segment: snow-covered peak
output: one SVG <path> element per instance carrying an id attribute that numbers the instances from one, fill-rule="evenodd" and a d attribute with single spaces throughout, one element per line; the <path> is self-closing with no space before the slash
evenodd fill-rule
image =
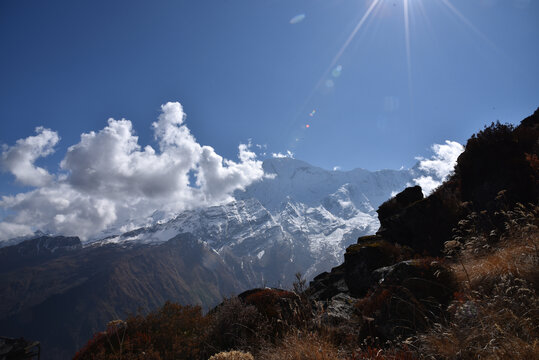
<path id="1" fill-rule="evenodd" d="M 359 168 L 349 171 L 332 171 L 313 166 L 300 160 L 289 158 L 272 158 L 264 161 L 263 166 L 264 170 L 269 176 L 258 182 L 252 184 L 243 191 L 237 191 L 234 196 L 240 200 L 255 198 L 267 209 L 272 212 L 278 212 L 284 203 L 291 202 L 296 202 L 315 207 L 319 205 L 329 196 L 339 191 L 344 185 L 348 185 L 348 190 L 356 192 L 352 200 L 356 207 L 367 201 L 371 207 L 375 208 L 390 197 L 393 192 L 403 190 L 407 183 L 412 183 L 414 174 L 412 170 L 383 170 L 373 172 Z"/>

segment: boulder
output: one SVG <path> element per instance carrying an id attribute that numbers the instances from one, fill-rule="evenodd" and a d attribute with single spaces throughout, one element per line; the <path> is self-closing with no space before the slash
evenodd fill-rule
<path id="1" fill-rule="evenodd" d="M 313 301 L 328 301 L 334 296 L 341 293 L 347 294 L 349 290 L 345 280 L 346 271 L 345 264 L 341 264 L 340 266 L 332 268 L 331 272 L 324 272 L 315 277 L 310 283 L 307 292 L 309 298 Z"/>
<path id="2" fill-rule="evenodd" d="M 283 321 L 291 323 L 297 320 L 298 310 L 301 305 L 301 299 L 296 293 L 285 290 L 272 288 L 246 290 L 237 297 L 246 304 L 255 306 L 257 310 L 269 320 Z"/>
<path id="3" fill-rule="evenodd" d="M 344 323 L 351 321 L 355 314 L 354 305 L 356 303 L 357 299 L 346 294 L 340 293 L 331 298 L 327 304 L 324 312 L 320 316 L 320 322 L 325 325 L 336 326 L 342 325 Z"/>
<path id="4" fill-rule="evenodd" d="M 442 253 L 444 243 L 450 239 L 451 231 L 464 214 L 460 201 L 449 195 L 452 192 L 446 187 L 440 189 L 427 198 L 419 200 L 410 204 L 396 213 L 392 213 L 387 216 L 379 216 L 381 226 L 376 234 L 389 242 L 398 244 L 408 246 L 420 254 L 425 253 L 436 256 Z M 385 207 L 384 203 L 381 208 Z"/>
<path id="5" fill-rule="evenodd" d="M 412 187 L 408 187 L 394 197 L 385 202 L 381 205 L 377 211 L 380 221 L 389 217 L 397 214 L 412 204 L 418 201 L 423 199 L 423 195 L 422 190 L 420 186 L 416 186 Z"/>
<path id="6" fill-rule="evenodd" d="M 456 283 L 451 272 L 439 262 L 429 258 L 404 261 L 387 267 L 378 269 L 373 272 L 373 278 L 377 280 L 379 285 L 366 297 L 358 301 L 357 309 L 364 319 L 371 319 L 369 326 L 365 328 L 363 336 L 377 336 L 387 339 L 392 339 L 398 336 L 408 336 L 417 331 L 425 330 L 431 322 L 436 320 L 447 307 L 456 288 Z"/>
<path id="7" fill-rule="evenodd" d="M 371 275 L 375 269 L 393 264 L 396 262 L 399 256 L 399 250 L 392 244 L 385 241 L 379 236 L 370 236 L 360 237 L 357 244 L 352 245 L 348 247 L 344 256 L 345 281 L 351 295 L 357 297 L 361 297 L 365 295 L 369 289 L 376 281 Z"/>

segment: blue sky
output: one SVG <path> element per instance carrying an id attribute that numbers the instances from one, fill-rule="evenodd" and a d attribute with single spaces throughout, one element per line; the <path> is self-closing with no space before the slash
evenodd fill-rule
<path id="1" fill-rule="evenodd" d="M 160 105 L 168 101 L 181 101 L 187 114 L 187 124 L 200 143 L 210 145 L 227 158 L 235 158 L 238 144 L 247 140 L 266 145 L 271 152 L 293 151 L 296 157 L 325 168 L 395 168 L 412 165 L 414 156 L 425 154 L 431 144 L 448 139 L 463 141 L 489 121 L 516 122 L 539 106 L 538 66 L 539 5 L 536 1 L 516 0 L 451 1 L 453 5 L 476 28 L 476 32 L 438 0 L 409 0 L 410 28 L 411 88 L 408 83 L 403 8 L 403 0 L 380 0 L 379 11 L 372 14 L 337 62 L 343 69 L 333 88 L 315 87 L 346 39 L 368 8 L 369 0 L 311 0 L 305 1 L 216 0 L 212 1 L 3 1 L 0 10 L 0 70 L 0 142 L 9 144 L 32 133 L 37 125 L 58 131 L 62 139 L 56 150 L 57 157 L 63 157 L 64 149 L 78 141 L 80 133 L 103 128 L 108 117 L 131 119 L 143 145 L 152 142 L 151 123 L 156 119 Z M 304 21 L 290 25 L 290 18 L 305 13 Z M 314 108 L 317 112 L 313 118 L 308 115 Z"/>
<path id="2" fill-rule="evenodd" d="M 530 0 L 292 0 L 63 1 L 6 1 L 0 4 L 0 143 L 11 147 L 17 140 L 33 135 L 36 127 L 43 126 L 57 133 L 61 139 L 54 144 L 54 152 L 35 160 L 37 165 L 56 175 L 69 146 L 79 143 L 81 134 L 104 129 L 109 117 L 130 119 L 139 144 L 159 148 L 152 127 L 166 102 L 180 102 L 187 116 L 185 123 L 199 144 L 212 146 L 222 157 L 237 161 L 238 145 L 251 142 L 260 160 L 272 153 L 292 151 L 295 157 L 330 170 L 337 165 L 344 170 L 360 167 L 372 169 L 412 167 L 416 156 L 429 156 L 431 144 L 452 140 L 464 143 L 471 134 L 493 121 L 516 123 L 539 107 L 539 2 Z M 11 173 L 0 174 L 0 196 L 33 189 L 27 183 L 17 184 Z"/>

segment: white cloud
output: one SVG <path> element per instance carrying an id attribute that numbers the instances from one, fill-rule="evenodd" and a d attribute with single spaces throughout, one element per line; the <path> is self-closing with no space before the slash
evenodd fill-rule
<path id="1" fill-rule="evenodd" d="M 333 169 L 333 171 L 337 171 L 341 170 L 341 167 L 339 166 L 334 166 Z"/>
<path id="2" fill-rule="evenodd" d="M 2 239 L 8 239 L 17 237 L 22 236 L 32 235 L 33 232 L 30 226 L 11 223 L 5 222 L 0 222 L 0 234 L 2 234 Z"/>
<path id="3" fill-rule="evenodd" d="M 43 186 L 53 180 L 53 176 L 44 169 L 33 164 L 38 158 L 46 156 L 54 152 L 54 147 L 60 139 L 57 133 L 48 129 L 41 127 L 37 127 L 35 131 L 37 135 L 17 140 L 16 144 L 10 147 L 4 146 L 0 160 L 0 167 L 3 171 L 12 173 L 18 182 L 24 185 L 37 186 L 35 187 Z"/>
<path id="4" fill-rule="evenodd" d="M 263 177 L 262 163 L 256 159 L 256 154 L 250 150 L 250 145 L 239 144 L 238 162 L 224 159 L 209 146 L 203 146 L 198 143 L 185 124 L 185 114 L 180 103 L 170 102 L 162 106 L 158 120 L 152 124 L 154 135 L 159 147 L 158 151 L 150 146 L 141 147 L 129 120 L 109 119 L 106 127 L 99 131 L 82 134 L 80 142 L 70 147 L 60 165 L 64 173 L 54 176 L 33 165 L 35 158 L 49 154 L 59 138 L 55 132 L 39 128 L 37 136 L 19 140 L 15 146 L 6 148 L 2 154 L 3 168 L 13 173 L 19 181 L 29 184 L 28 174 L 38 172 L 42 177 L 33 176 L 38 180 L 32 183 L 39 188 L 32 191 L 11 196 L 4 196 L 0 201 L 0 206 L 10 210 L 10 214 L 0 224 L 0 240 L 27 233 L 31 224 L 34 230 L 39 229 L 47 232 L 81 236 L 85 238 L 94 236 L 101 231 L 113 227 L 134 227 L 157 210 L 169 214 L 195 207 L 218 204 L 232 199 L 232 193 Z M 14 156 L 15 151 L 23 154 L 24 166 L 19 165 Z M 190 183 L 190 175 L 194 177 L 196 186 Z M 1 231 L 4 227 L 11 231 Z"/>
<path id="5" fill-rule="evenodd" d="M 278 152 L 280 153 L 272 153 L 272 157 L 275 158 L 294 158 L 294 154 L 289 150 L 287 150 L 285 154 Z"/>
<path id="6" fill-rule="evenodd" d="M 213 148 L 204 145 L 199 165 L 199 175 L 197 179 L 197 183 L 201 188 L 202 192 L 206 198 L 205 200 L 211 202 L 220 202 L 232 199 L 231 195 L 234 190 L 239 189 L 244 190 L 246 186 L 255 181 L 262 178 L 264 174 L 261 161 L 256 160 L 256 154 L 250 151 L 248 145 L 240 144 L 238 157 L 241 161 L 238 163 L 224 159 L 214 152 Z"/>
<path id="7" fill-rule="evenodd" d="M 20 225 L 25 226 L 32 225 L 41 231 L 69 235 L 90 236 L 97 231 L 101 230 L 117 221 L 116 208 L 114 201 L 101 197 L 92 196 L 79 192 L 66 183 L 55 183 L 54 185 L 37 189 L 26 193 L 3 197 L 0 201 L 0 206 L 11 209 L 15 214 L 0 224 L 12 226 Z M 2 240 L 6 239 L 2 233 Z"/>
<path id="8" fill-rule="evenodd" d="M 435 189 L 442 184 L 453 171 L 458 157 L 464 150 L 464 146 L 457 142 L 446 140 L 444 144 L 434 144 L 432 147 L 434 154 L 430 159 L 418 158 L 419 162 L 419 169 L 425 173 L 413 181 L 422 187 L 423 193 L 427 196 Z"/>

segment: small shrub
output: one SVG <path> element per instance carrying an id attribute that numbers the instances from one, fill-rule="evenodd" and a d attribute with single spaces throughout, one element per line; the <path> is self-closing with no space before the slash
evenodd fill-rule
<path id="1" fill-rule="evenodd" d="M 209 358 L 208 360 L 254 360 L 253 356 L 249 353 L 247 353 L 239 351 L 232 351 L 228 352 L 222 352 L 214 355 Z"/>
<path id="2" fill-rule="evenodd" d="M 306 320 L 309 315 L 306 311 L 307 310 L 301 298 L 296 293 L 284 290 L 267 288 L 265 289 L 257 290 L 247 294 L 244 298 L 245 304 L 254 306 L 265 318 L 270 325 L 271 329 L 271 336 L 270 340 L 274 341 L 284 335 L 291 326 L 301 326 Z"/>
<path id="3" fill-rule="evenodd" d="M 262 344 L 271 339 L 271 327 L 267 319 L 259 312 L 255 306 L 246 304 L 236 297 L 227 299 L 212 312 L 209 316 L 209 323 L 206 335 L 206 345 L 210 352 L 226 351 L 234 349 L 239 349 L 252 352 L 257 350 Z"/>
<path id="4" fill-rule="evenodd" d="M 141 315 L 131 316 L 125 321 L 117 320 L 109 323 L 105 332 L 98 333 L 75 355 L 74 360 L 97 359 L 167 359 L 171 358 L 178 359 L 199 359 L 202 355 L 204 330 L 207 324 L 207 320 L 202 314 L 201 308 L 197 306 L 184 306 L 168 302 L 159 309 L 145 316 Z"/>

